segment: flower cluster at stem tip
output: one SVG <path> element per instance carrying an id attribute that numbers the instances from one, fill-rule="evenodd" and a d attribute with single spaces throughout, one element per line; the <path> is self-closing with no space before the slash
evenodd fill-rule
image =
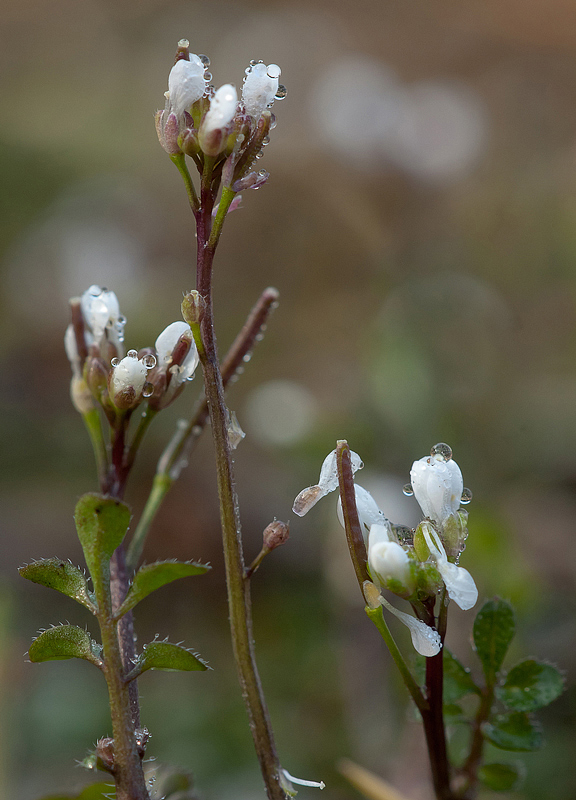
<path id="1" fill-rule="evenodd" d="M 71 395 L 74 405 L 80 413 L 86 414 L 100 404 L 112 422 L 121 411 L 132 411 L 145 399 L 153 412 L 164 408 L 180 394 L 186 382 L 193 378 L 199 359 L 190 326 L 184 321 L 172 322 L 156 339 L 155 346 L 125 352 L 123 347 L 125 319 L 120 313 L 118 300 L 112 291 L 93 284 L 80 298 L 71 298 L 72 320 L 65 333 L 65 348 L 72 367 Z"/>
<path id="2" fill-rule="evenodd" d="M 275 118 L 270 109 L 275 101 L 286 97 L 286 89 L 278 82 L 282 70 L 276 65 L 253 60 L 246 70 L 240 99 L 234 84 L 228 83 L 216 90 L 209 82 L 213 76 L 208 70 L 210 62 L 207 56 L 194 54 L 189 51 L 189 42 L 184 39 L 179 42 L 174 66 L 170 71 L 164 109 L 156 112 L 156 127 L 159 140 L 165 151 L 174 159 L 187 155 L 193 159 L 200 173 L 204 172 L 207 163 L 211 165 L 212 175 L 217 175 L 222 187 L 235 193 L 248 188 L 258 189 L 269 178 L 266 171 L 253 169 L 256 162 L 263 154 L 263 147 L 269 143 L 269 133 L 275 126 Z"/>
<path id="3" fill-rule="evenodd" d="M 477 588 L 471 574 L 458 564 L 467 536 L 467 512 L 460 507 L 472 499 L 471 491 L 464 488 L 461 470 L 452 457 L 451 448 L 442 442 L 432 447 L 431 454 L 414 462 L 410 473 L 411 483 L 404 488 L 405 495 L 414 495 L 425 516 L 415 530 L 392 524 L 385 516 L 370 493 L 360 485 L 354 484 L 358 516 L 367 552 L 367 568 L 373 583 L 365 594 L 370 607 L 384 606 L 409 627 L 416 651 L 428 657 L 438 654 L 442 645 L 438 632 L 420 620 L 393 607 L 380 592 L 385 589 L 408 601 L 416 608 L 432 601 L 444 590 L 449 598 L 464 610 L 472 609 L 478 598 Z M 320 498 L 338 488 L 337 456 L 335 449 L 324 459 L 318 484 L 302 490 L 294 501 L 293 511 L 300 516 L 306 514 Z M 363 462 L 356 453 L 350 452 L 352 473 L 362 468 Z M 344 526 L 340 497 L 337 510 L 340 522 Z"/>

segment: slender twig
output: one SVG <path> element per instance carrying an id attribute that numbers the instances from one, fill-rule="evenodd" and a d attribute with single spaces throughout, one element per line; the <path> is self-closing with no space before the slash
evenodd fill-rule
<path id="1" fill-rule="evenodd" d="M 197 265 L 197 289 L 204 302 L 204 312 L 201 324 L 192 326 L 203 370 L 206 394 L 216 455 L 217 480 L 220 506 L 232 644 L 240 683 L 248 714 L 254 742 L 269 800 L 285 800 L 285 794 L 280 781 L 280 768 L 272 729 L 255 659 L 253 640 L 250 589 L 250 582 L 244 579 L 245 570 L 238 503 L 234 487 L 234 477 L 228 433 L 229 413 L 224 400 L 224 387 L 218 361 L 216 340 L 213 323 L 212 294 L 212 263 L 216 244 L 224 217 L 216 219 L 213 231 L 211 217 L 214 200 L 210 190 L 212 164 L 207 158 L 202 178 L 200 218 L 197 225 L 198 256 Z"/>
<path id="2" fill-rule="evenodd" d="M 364 598 L 364 593 L 363 589 L 365 581 L 370 579 L 367 569 L 367 555 L 356 505 L 356 499 L 353 474 L 350 457 L 350 449 L 345 439 L 337 442 L 336 454 L 340 496 L 347 540 L 350 554 L 359 586 Z"/>

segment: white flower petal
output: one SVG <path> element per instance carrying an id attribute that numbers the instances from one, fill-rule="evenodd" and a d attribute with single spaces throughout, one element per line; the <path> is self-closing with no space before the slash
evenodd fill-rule
<path id="1" fill-rule="evenodd" d="M 273 102 L 275 96 L 278 90 L 279 84 L 280 68 L 276 65 L 272 64 L 268 66 L 262 63 L 258 63 L 253 65 L 245 78 L 242 93 L 243 102 L 247 113 L 253 118 L 258 119 L 269 104 Z"/>
<path id="2" fill-rule="evenodd" d="M 448 561 L 445 549 L 436 532 L 433 531 L 431 524 L 423 524 L 421 529 L 429 549 L 436 561 L 437 568 L 444 581 L 448 595 L 462 610 L 468 610 L 476 604 L 478 597 L 478 591 L 472 576 L 465 568 L 457 566 Z"/>
<path id="3" fill-rule="evenodd" d="M 206 86 L 204 78 L 204 65 L 197 55 L 190 53 L 190 61 L 179 59 L 171 69 L 168 80 L 169 94 L 169 109 L 179 117 L 203 96 Z"/>
<path id="4" fill-rule="evenodd" d="M 395 542 L 382 538 L 388 534 L 384 526 L 372 525 L 370 533 L 368 551 L 368 561 L 372 577 L 377 579 L 381 584 L 385 584 L 387 580 L 394 579 L 403 584 L 407 584 L 409 575 L 409 558 L 402 546 Z"/>
<path id="5" fill-rule="evenodd" d="M 440 636 L 437 631 L 416 618 L 397 609 L 393 606 L 382 596 L 380 599 L 381 604 L 397 617 L 401 622 L 409 628 L 411 635 L 413 645 L 418 653 L 426 657 L 431 657 L 436 655 L 440 652 L 442 645 Z"/>
<path id="6" fill-rule="evenodd" d="M 428 456 L 414 462 L 410 475 L 413 492 L 425 516 L 431 518 L 442 526 L 450 515 L 456 512 L 460 506 L 463 489 L 463 480 L 461 470 L 453 459 L 445 460 L 440 456 Z"/>
<path id="7" fill-rule="evenodd" d="M 232 120 L 236 112 L 238 99 L 236 90 L 234 86 L 230 84 L 225 84 L 218 89 L 211 100 L 209 109 L 202 124 L 202 130 L 205 136 L 216 130 L 225 128 Z"/>
<path id="8" fill-rule="evenodd" d="M 293 512 L 299 516 L 303 516 L 324 496 L 338 488 L 338 476 L 336 450 L 333 450 L 325 459 L 322 465 L 318 484 L 313 486 L 308 487 L 300 492 L 296 498 L 293 505 Z M 350 455 L 351 465 L 353 474 L 359 469 L 363 468 L 363 463 L 359 455 L 351 450 Z"/>
<path id="9" fill-rule="evenodd" d="M 148 370 L 142 360 L 132 356 L 125 356 L 113 369 L 110 386 L 113 397 L 132 388 L 136 397 L 139 397 L 142 393 Z"/>

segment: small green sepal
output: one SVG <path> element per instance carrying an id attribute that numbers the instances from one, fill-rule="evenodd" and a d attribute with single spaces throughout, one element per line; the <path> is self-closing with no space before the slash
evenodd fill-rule
<path id="1" fill-rule="evenodd" d="M 481 766 L 478 772 L 479 779 L 489 788 L 495 791 L 509 791 L 517 789 L 520 785 L 524 776 L 524 769 L 522 764 L 498 763 L 492 763 Z"/>
<path id="2" fill-rule="evenodd" d="M 528 712 L 545 706 L 557 699 L 564 692 L 565 682 L 564 677 L 556 668 L 549 664 L 530 659 L 515 666 L 508 674 L 503 684 L 496 689 L 496 695 L 500 701 L 513 710 Z"/>
<path id="3" fill-rule="evenodd" d="M 133 670 L 126 676 L 125 681 L 130 682 L 147 670 L 184 671 L 204 671 L 211 668 L 198 655 L 180 645 L 170 643 L 166 641 L 155 641 L 144 646 L 142 651 Z"/>
<path id="4" fill-rule="evenodd" d="M 63 593 L 83 605 L 95 615 L 97 609 L 93 598 L 87 588 L 86 578 L 80 569 L 74 566 L 70 562 L 55 558 L 38 560 L 18 569 L 21 576 L 31 581 Z"/>
<path id="5" fill-rule="evenodd" d="M 118 619 L 135 606 L 143 599 L 154 591 L 171 582 L 181 578 L 203 574 L 207 572 L 212 567 L 199 563 L 193 562 L 164 561 L 142 566 L 138 571 L 135 576 L 124 601 L 116 613 L 114 618 Z"/>
<path id="6" fill-rule="evenodd" d="M 28 653 L 31 662 L 38 662 L 76 658 L 87 660 L 99 667 L 103 667 L 99 652 L 99 645 L 91 639 L 87 631 L 76 626 L 70 625 L 60 625 L 48 629 L 41 633 L 32 643 Z"/>
<path id="7" fill-rule="evenodd" d="M 497 747 L 501 749 L 519 752 L 530 752 L 540 749 L 543 745 L 543 736 L 539 724 L 526 713 L 518 712 L 499 715 L 494 718 L 491 723 L 487 723 L 482 730 L 485 738 Z"/>
<path id="8" fill-rule="evenodd" d="M 474 622 L 473 631 L 474 644 L 482 665 L 488 686 L 493 686 L 515 632 L 515 620 L 513 608 L 509 603 L 498 598 L 485 602 L 478 613 Z"/>

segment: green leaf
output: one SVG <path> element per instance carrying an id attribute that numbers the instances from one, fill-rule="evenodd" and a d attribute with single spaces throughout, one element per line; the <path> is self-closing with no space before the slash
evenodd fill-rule
<path id="1" fill-rule="evenodd" d="M 114 784 L 106 783 L 92 784 L 83 789 L 79 795 L 52 795 L 44 797 L 40 800 L 109 800 L 115 796 L 115 788 Z"/>
<path id="2" fill-rule="evenodd" d="M 81 570 L 70 563 L 56 558 L 39 560 L 20 568 L 19 572 L 21 576 L 31 581 L 56 590 L 70 597 L 83 605 L 95 614 L 95 607 L 88 592 L 86 579 Z"/>
<path id="3" fill-rule="evenodd" d="M 513 712 L 508 714 L 498 715 L 492 722 L 485 725 L 483 731 L 484 737 L 497 747 L 506 750 L 522 752 L 528 752 L 540 749 L 543 745 L 543 739 L 540 726 L 525 713 Z"/>
<path id="4" fill-rule="evenodd" d="M 71 625 L 60 625 L 46 630 L 33 641 L 29 649 L 28 655 L 32 662 L 40 662 L 52 660 L 61 660 L 73 658 L 81 658 L 101 667 L 101 661 L 98 654 L 98 644 L 92 641 L 88 633 L 79 627 Z"/>
<path id="5" fill-rule="evenodd" d="M 554 666 L 531 659 L 520 663 L 509 672 L 503 685 L 496 689 L 496 695 L 498 699 L 510 708 L 516 711 L 532 711 L 547 705 L 559 697 L 564 689 L 565 679 Z"/>
<path id="6" fill-rule="evenodd" d="M 507 763 L 492 763 L 481 766 L 478 773 L 480 780 L 488 787 L 496 791 L 503 791 L 514 790 L 518 787 L 523 777 L 523 772 L 522 765 L 515 765 Z"/>
<path id="7" fill-rule="evenodd" d="M 514 636 L 515 630 L 515 621 L 513 607 L 505 601 L 496 598 L 485 603 L 478 613 L 474 622 L 473 633 L 474 642 L 477 653 L 481 661 L 488 686 L 494 685 L 497 673 L 500 669 L 508 648 Z"/>
<path id="8" fill-rule="evenodd" d="M 457 703 L 448 703 L 443 706 L 443 712 L 446 724 L 453 724 L 465 722 L 467 721 L 462 708 Z"/>
<path id="9" fill-rule="evenodd" d="M 475 684 L 469 672 L 451 652 L 445 647 L 443 660 L 444 668 L 444 702 L 450 704 L 471 693 L 480 693 L 480 689 Z"/>
<path id="10" fill-rule="evenodd" d="M 182 578 L 206 573 L 211 567 L 200 563 L 192 562 L 164 561 L 142 566 L 136 574 L 125 599 L 115 616 L 119 618 L 152 592 L 173 581 Z"/>
<path id="11" fill-rule="evenodd" d="M 108 578 L 109 562 L 114 552 L 124 539 L 130 520 L 131 515 L 128 506 L 118 500 L 95 494 L 86 494 L 76 503 L 75 518 L 78 536 L 82 546 L 87 564 L 92 577 L 97 595 L 100 585 Z"/>
<path id="12" fill-rule="evenodd" d="M 137 664 L 127 677 L 127 681 L 133 680 L 144 672 L 150 669 L 172 671 L 204 671 L 209 669 L 208 665 L 198 656 L 182 646 L 166 642 L 154 641 L 143 647 L 143 651 L 138 658 Z"/>

